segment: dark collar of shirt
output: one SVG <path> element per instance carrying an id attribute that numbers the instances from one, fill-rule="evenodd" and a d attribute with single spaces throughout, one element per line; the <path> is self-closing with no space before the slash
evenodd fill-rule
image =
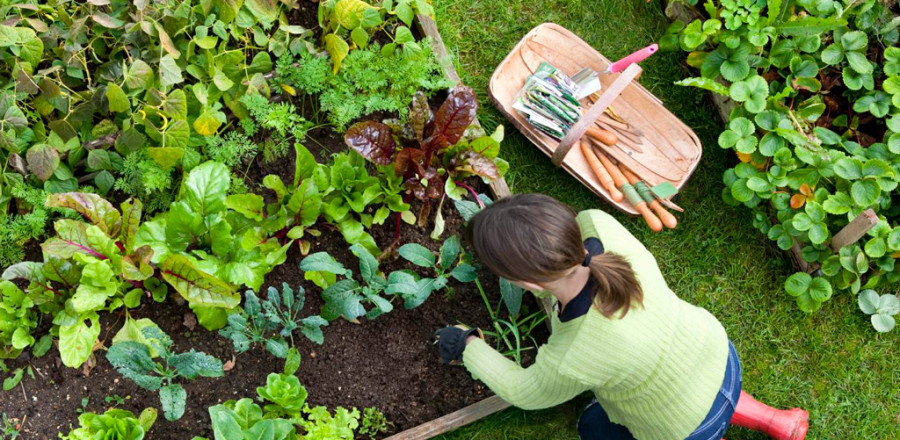
<path id="1" fill-rule="evenodd" d="M 593 291 L 597 281 L 591 276 L 586 283 L 577 296 L 568 302 L 559 313 L 559 318 L 561 322 L 567 322 L 587 314 L 593 304 Z M 584 241 L 585 249 L 593 256 L 599 255 L 604 253 L 604 248 L 602 243 L 599 239 L 591 237 Z"/>

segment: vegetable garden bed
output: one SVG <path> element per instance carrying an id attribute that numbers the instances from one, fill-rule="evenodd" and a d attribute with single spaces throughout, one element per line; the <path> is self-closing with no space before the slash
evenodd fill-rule
<path id="1" fill-rule="evenodd" d="M 432 240 L 432 224 L 428 221 L 428 227 L 406 225 L 400 229 L 401 210 L 391 211 L 389 221 L 366 228 L 371 237 L 371 242 L 354 235 L 353 240 L 360 249 L 348 249 L 351 234 L 344 224 L 336 225 L 322 218 L 302 226 L 309 232 L 300 239 L 276 231 L 268 232 L 272 236 L 259 242 L 256 247 L 265 247 L 268 240 L 276 240 L 285 252 L 279 264 L 274 264 L 257 290 L 261 299 L 280 297 L 283 284 L 298 292 L 305 289 L 305 305 L 301 305 L 300 316 L 312 316 L 317 311 L 328 317 L 328 326 L 316 337 L 318 325 L 301 324 L 304 337 L 300 336 L 300 331 L 289 332 L 280 342 L 284 347 L 293 346 L 287 364 L 295 363 L 294 349 L 303 357 L 295 374 L 308 392 L 307 407 L 302 413 L 276 412 L 287 410 L 264 407 L 268 418 L 290 415 L 300 438 L 353 438 L 345 431 L 319 432 L 313 436 L 315 425 L 352 425 L 341 417 L 352 414 L 337 407 L 376 408 L 383 413 L 389 423 L 387 429 L 371 433 L 373 439 L 410 428 L 396 438 L 425 438 L 472 420 L 471 414 L 476 413 L 480 417 L 507 406 L 496 398 L 484 399 L 491 395 L 490 391 L 472 379 L 465 369 L 442 366 L 431 344 L 434 330 L 444 325 L 462 322 L 488 329 L 496 327 L 494 312 L 485 307 L 484 291 L 493 294 L 500 290 L 496 278 L 480 272 L 481 285 L 454 281 L 459 277 L 450 275 L 450 270 L 465 265 L 468 257 L 447 252 L 453 245 L 443 239 L 459 236 L 464 222 L 448 198 L 447 203 L 434 205 L 429 217 L 439 213 L 443 227 L 442 241 Z M 109 305 L 110 312 L 100 314 L 97 322 L 79 315 L 78 322 L 86 319 L 101 330 L 99 336 L 86 347 L 87 357 L 73 361 L 72 355 L 57 356 L 58 341 L 48 336 L 27 344 L 21 354 L 5 361 L 2 367 L 8 371 L 4 385 L 10 384 L 9 390 L 0 394 L 0 412 L 17 418 L 24 438 L 52 439 L 79 425 L 79 413 L 99 413 L 111 408 L 125 409 L 136 414 L 147 408 L 163 407 L 158 419 L 145 438 L 180 439 L 201 436 L 218 439 L 221 433 L 212 431 L 221 420 L 210 420 L 210 414 L 216 409 L 221 412 L 239 411 L 232 406 L 227 409 L 221 405 L 225 401 L 256 397 L 259 392 L 259 404 L 271 403 L 273 398 L 263 401 L 263 395 L 271 395 L 276 388 L 261 389 L 272 379 L 271 374 L 281 372 L 284 361 L 281 346 L 263 348 L 260 344 L 254 344 L 247 352 L 235 353 L 237 344 L 200 326 L 225 317 L 197 309 L 192 313 L 190 301 L 196 300 L 191 296 L 186 303 L 179 283 L 199 285 L 201 281 L 217 285 L 215 281 L 206 280 L 207 275 L 191 272 L 198 279 L 187 279 L 167 262 L 153 262 L 156 275 L 168 275 L 168 295 L 159 295 L 159 289 L 166 290 L 162 281 L 150 285 L 146 277 L 140 280 L 126 279 L 134 288 L 131 297 L 125 300 L 126 307 Z M 199 376 L 217 376 L 224 372 L 224 377 L 172 381 L 186 391 L 187 399 L 182 415 L 171 422 L 163 420 L 163 411 L 168 419 L 170 407 L 166 409 L 165 389 L 160 394 L 138 387 L 134 381 L 136 376 L 123 371 L 123 365 L 132 365 L 118 355 L 125 350 L 121 340 L 112 341 L 125 325 L 135 325 L 145 318 L 151 320 L 173 340 L 172 351 L 178 353 L 197 350 L 221 361 L 218 374 L 213 371 L 201 372 Z M 437 289 L 418 307 L 407 311 L 403 306 L 403 300 L 417 302 L 399 294 L 393 295 L 394 310 L 370 321 L 361 316 L 350 320 L 340 318 L 348 309 L 336 310 L 318 294 L 323 290 L 316 285 L 333 285 L 321 263 L 337 262 L 354 273 L 360 272 L 364 283 L 370 282 L 371 273 L 366 271 L 367 260 L 359 253 L 371 243 L 390 252 L 381 257 L 379 270 L 383 271 L 388 283 L 394 284 L 392 276 L 405 269 L 413 281 L 441 275 L 447 284 L 447 289 Z M 287 152 L 272 160 L 261 154 L 250 162 L 233 170 L 233 179 L 243 180 L 250 193 L 262 193 L 264 177 L 271 175 L 279 176 L 282 182 L 297 184 L 299 164 L 304 160 L 299 150 Z M 432 19 L 424 14 L 415 17 L 418 33 L 404 34 L 395 26 L 396 34 L 375 31 L 371 38 L 385 46 L 394 46 L 397 51 L 414 50 L 420 37 L 430 37 L 434 52 L 439 58 L 447 55 Z M 308 127 L 303 128 L 304 144 L 319 162 L 327 161 L 332 154 L 347 150 L 343 137 L 328 127 Z M 262 198 L 239 197 L 227 200 L 229 215 L 238 213 L 251 217 L 260 213 L 255 208 L 257 201 L 278 207 L 282 204 L 279 196 L 268 193 Z M 317 8 L 315 3 L 283 2 L 286 6 L 295 5 L 283 17 L 289 18 L 290 25 L 301 25 L 307 28 L 315 28 Z M 195 176 L 189 176 L 185 166 L 185 181 L 197 187 L 182 192 L 199 192 L 219 185 L 214 178 L 218 166 L 205 163 L 194 167 Z M 70 206 L 82 204 L 75 209 L 94 224 L 103 226 L 85 209 L 84 200 L 93 206 L 104 203 L 99 199 L 84 199 L 79 196 L 59 196 L 54 203 Z M 150 350 L 162 352 L 161 346 L 154 342 L 156 333 L 138 329 L 124 337 L 133 341 L 128 348 L 133 350 L 136 344 Z M 297 106 L 303 115 L 320 110 L 310 107 L 308 102 L 293 97 L 297 92 L 288 84 L 281 83 L 282 97 L 276 97 L 272 102 L 284 101 Z M 426 2 L 400 1 L 380 5 L 381 10 L 397 16 L 409 14 L 423 6 Z M 108 187 L 103 191 L 112 202 L 111 206 L 126 216 L 133 205 L 119 205 L 129 196 L 117 188 Z M 115 132 L 83 143 L 88 150 L 109 147 L 123 136 L 123 132 Z M 393 243 L 418 243 L 433 252 L 424 256 L 401 252 L 404 258 L 399 258 Z M 100 9 L 110 2 L 90 2 L 99 8 L 93 18 L 101 26 L 116 27 L 118 22 Z M 41 252 L 37 241 L 28 241 L 24 246 L 25 261 L 41 261 Z M 30 285 L 18 271 L 3 277 L 15 281 L 17 287 L 29 293 L 38 280 L 30 278 Z M 126 262 L 134 261 L 138 254 L 132 254 L 131 244 L 124 236 L 116 243 Z M 487 186 L 479 180 L 460 174 L 460 184 L 467 182 L 466 189 L 483 193 Z M 295 45 L 306 44 L 300 37 L 289 41 L 301 29 L 288 27 L 284 50 L 294 51 Z M 45 335 L 52 328 L 55 336 L 60 323 L 51 324 L 51 319 L 43 319 L 33 332 L 36 336 Z M 509 194 L 505 183 L 500 176 L 489 184 L 496 198 Z M 216 129 L 226 122 L 237 125 L 234 119 L 218 110 Z M 77 260 L 81 264 L 97 264 L 118 259 L 101 255 L 99 259 Z M 176 213 L 170 211 L 167 215 L 171 224 L 196 213 Z M 368 313 L 385 310 L 384 304 L 370 299 L 371 303 L 366 303 Z M 450 82 L 459 82 L 451 63 L 443 66 Z M 377 417 L 370 418 L 365 413 L 356 416 L 364 429 L 367 422 L 378 422 Z M 258 75 L 247 79 L 242 86 L 262 87 Z M 241 108 L 256 117 L 253 106 L 244 107 L 226 99 L 229 107 Z M 362 119 L 378 119 L 395 116 L 393 112 L 380 112 Z M 539 306 L 530 299 L 526 299 L 521 310 L 537 310 Z M 25 160 L 15 153 L 10 162 L 17 170 Z M 323 416 L 314 405 L 322 405 L 335 412 L 334 420 L 327 411 Z M 531 335 L 538 340 L 547 336 L 540 326 Z M 426 430 L 416 425 L 428 426 L 431 419 L 443 428 Z M 416 211 L 429 202 L 427 196 L 425 202 L 411 202 L 412 210 Z M 252 136 L 252 140 L 261 144 L 271 140 L 263 135 Z M 428 102 L 439 105 L 445 96 L 440 93 Z M 263 125 L 262 130 L 277 131 L 285 127 Z M 267 15 L 266 10 L 242 11 L 248 14 Z M 325 30 L 336 35 L 349 29 L 338 28 Z M 86 177 L 95 179 L 105 171 L 99 169 Z M 527 363 L 534 354 L 525 351 L 521 359 Z M 320 258 L 323 251 L 335 258 L 330 262 Z M 179 194 L 175 200 L 179 203 L 193 203 Z M 173 44 L 160 37 L 162 46 L 169 50 Z M 247 2 L 254 8 L 260 8 L 265 2 Z M 355 33 L 350 38 L 355 49 L 359 36 Z M 224 185 L 232 195 L 234 180 Z M 324 337 L 324 344 L 318 345 L 310 340 Z M 242 238 L 235 234 L 229 238 L 239 244 Z M 360 214 L 375 215 L 375 209 L 371 208 Z M 158 149 L 155 153 L 167 155 L 171 150 Z M 466 160 L 477 161 L 479 155 L 468 155 Z M 114 438 L 133 440 L 141 437 L 123 436 Z M 285 376 L 291 376 L 291 368 L 284 366 Z M 81 368 L 71 368 L 65 364 L 77 363 Z M 232 290 L 244 290 L 239 282 Z M 306 262 L 305 270 L 300 270 L 301 260 Z M 204 101 L 204 114 L 211 112 Z M 265 188 L 276 189 L 266 180 Z M 193 375 L 175 368 L 183 376 Z M 257 111 L 266 106 L 256 102 Z M 115 240 L 114 235 L 104 228 L 105 233 Z M 220 87 L 223 81 L 220 77 L 215 87 Z M 422 263 L 422 259 L 435 259 L 429 263 Z M 448 424 L 445 414 L 455 421 Z M 347 123 L 360 120 L 353 116 Z M 296 212 L 296 219 L 301 219 L 301 212 Z M 264 77 L 265 81 L 273 78 L 271 74 Z M 378 162 L 376 157 L 368 155 L 369 159 Z M 176 186 L 167 189 L 175 194 Z M 263 151 L 269 155 L 268 143 Z M 52 176 L 48 179 L 54 181 L 60 176 Z M 165 33 L 158 24 L 157 32 Z M 299 190 L 291 185 L 290 192 Z M 291 205 L 286 198 L 283 206 Z M 302 178 L 313 180 L 310 174 Z M 146 259 L 134 263 L 149 263 Z M 361 167 L 354 161 L 355 170 Z M 147 215 L 144 226 L 151 217 Z M 272 355 L 276 352 L 281 353 L 278 357 Z M 33 164 L 28 162 L 29 172 Z M 280 230 L 287 233 L 289 227 Z M 122 418 L 137 422 L 119 414 Z M 414 266 L 410 261 L 419 261 Z M 349 282 L 353 276 L 346 276 Z"/>

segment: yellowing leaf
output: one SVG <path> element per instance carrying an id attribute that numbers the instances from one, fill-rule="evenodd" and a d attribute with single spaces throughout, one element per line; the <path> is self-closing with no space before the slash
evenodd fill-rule
<path id="1" fill-rule="evenodd" d="M 168 147 L 160 147 L 156 148 L 148 148 L 146 151 L 155 162 L 161 167 L 168 170 L 178 164 L 184 155 L 184 151 L 182 148 Z"/>
<path id="2" fill-rule="evenodd" d="M 194 121 L 193 126 L 194 130 L 199 134 L 205 136 L 210 136 L 214 134 L 222 124 L 222 122 L 210 113 L 204 112 Z"/>
<path id="3" fill-rule="evenodd" d="M 173 42 L 163 27 L 157 22 L 154 24 L 157 31 L 160 40 L 160 44 L 163 48 L 167 52 L 175 59 L 180 58 L 181 54 L 179 50 L 175 46 Z"/>
<path id="4" fill-rule="evenodd" d="M 330 55 L 334 64 L 333 72 L 335 75 L 339 71 L 341 63 L 345 59 L 349 52 L 349 45 L 339 36 L 333 33 L 327 35 L 324 37 L 326 50 Z"/>

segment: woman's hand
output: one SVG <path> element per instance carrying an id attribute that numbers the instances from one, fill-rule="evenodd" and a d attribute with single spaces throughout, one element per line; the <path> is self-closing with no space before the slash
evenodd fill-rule
<path id="1" fill-rule="evenodd" d="M 464 350 L 467 344 L 479 337 L 483 337 L 481 330 L 477 328 L 471 328 L 461 325 L 449 326 L 439 330 L 435 334 L 436 339 L 435 343 L 438 347 L 443 364 L 456 364 L 461 363 Z"/>

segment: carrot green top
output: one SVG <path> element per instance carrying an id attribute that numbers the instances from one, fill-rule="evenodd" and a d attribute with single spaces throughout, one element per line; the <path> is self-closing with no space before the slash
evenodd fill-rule
<path id="1" fill-rule="evenodd" d="M 643 307 L 633 306 L 624 318 L 606 318 L 593 306 L 587 314 L 567 322 L 560 322 L 558 316 L 551 316 L 552 333 L 547 343 L 540 347 L 534 365 L 524 369 L 504 357 L 482 340 L 473 341 L 465 348 L 463 362 L 467 369 L 507 402 L 524 409 L 547 408 L 564 402 L 587 390 L 591 390 L 613 422 L 626 426 L 637 440 L 665 440 L 684 439 L 699 426 L 710 409 L 724 378 L 729 347 L 726 332 L 714 316 L 704 309 L 680 300 L 667 285 L 652 254 L 615 219 L 600 210 L 582 211 L 577 217 L 584 238 L 598 237 L 607 251 L 621 255 L 630 262 L 643 289 Z"/>

